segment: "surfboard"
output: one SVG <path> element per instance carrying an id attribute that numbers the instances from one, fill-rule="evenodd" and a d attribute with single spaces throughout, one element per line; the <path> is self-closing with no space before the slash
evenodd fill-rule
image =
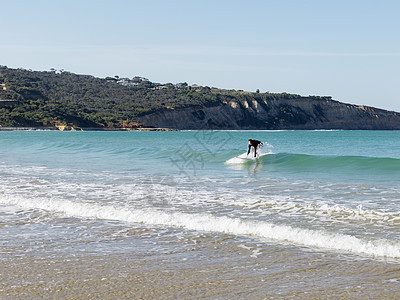
<path id="1" fill-rule="evenodd" d="M 260 157 L 259 156 L 258 154 L 255 158 L 254 155 L 251 151 L 251 154 L 250 152 L 248 156 L 247 153 L 244 153 L 236 157 L 238 158 L 248 160 L 254 160 Z"/>
<path id="2" fill-rule="evenodd" d="M 237 164 L 249 162 L 253 161 L 257 161 L 258 159 L 267 154 L 263 154 L 257 155 L 255 158 L 253 153 L 251 153 L 248 155 L 247 156 L 247 152 L 232 158 L 226 161 L 227 164 Z"/>

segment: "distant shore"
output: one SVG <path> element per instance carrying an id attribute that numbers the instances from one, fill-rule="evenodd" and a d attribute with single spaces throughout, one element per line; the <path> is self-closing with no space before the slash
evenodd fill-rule
<path id="1" fill-rule="evenodd" d="M 178 129 L 162 128 L 99 128 L 93 127 L 95 128 L 62 127 L 63 128 L 57 127 L 1 127 L 0 125 L 0 131 L 179 131 Z"/>

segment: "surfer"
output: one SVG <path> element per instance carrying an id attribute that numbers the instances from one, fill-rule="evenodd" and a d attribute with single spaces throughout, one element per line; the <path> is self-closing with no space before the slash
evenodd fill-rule
<path id="1" fill-rule="evenodd" d="M 257 150 L 259 150 L 263 145 L 263 143 L 262 142 L 257 140 L 249 139 L 249 145 L 247 154 L 248 156 L 251 150 L 251 147 L 253 147 L 254 157 L 258 156 L 257 155 Z"/>

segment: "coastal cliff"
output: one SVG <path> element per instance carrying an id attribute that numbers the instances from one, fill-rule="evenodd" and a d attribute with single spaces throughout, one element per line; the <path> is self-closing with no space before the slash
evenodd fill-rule
<path id="1" fill-rule="evenodd" d="M 240 90 L 227 90 L 187 84 L 188 83 L 166 84 L 154 83 L 143 77 L 125 78 L 113 77 L 99 78 L 89 75 L 79 75 L 62 70 L 58 71 L 53 69 L 47 72 L 8 68 L 0 65 L 0 128 L 45 128 L 63 130 L 78 130 L 88 128 L 92 130 L 127 130 L 202 129 L 222 129 L 227 130 L 246 129 L 336 129 L 395 130 L 400 130 L 400 113 L 375 108 L 342 103 L 327 96 L 303 96 L 285 93 L 270 93 L 248 92 Z"/>
<path id="2" fill-rule="evenodd" d="M 241 102 L 233 100 L 229 102 L 222 102 L 218 105 L 209 107 L 190 107 L 178 109 L 168 109 L 145 115 L 138 119 L 143 123 L 158 127 L 167 127 L 179 129 L 301 129 L 336 129 L 359 130 L 400 130 L 400 113 L 364 106 L 359 106 L 343 103 L 326 98 L 306 97 L 300 97 L 292 99 L 283 99 L 275 100 L 257 99 Z"/>

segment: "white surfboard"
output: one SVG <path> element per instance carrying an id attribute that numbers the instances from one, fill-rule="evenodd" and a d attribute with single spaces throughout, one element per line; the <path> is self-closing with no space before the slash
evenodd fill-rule
<path id="1" fill-rule="evenodd" d="M 251 161 L 255 161 L 261 157 L 267 155 L 267 154 L 260 153 L 255 157 L 254 158 L 254 153 L 251 152 L 248 156 L 246 151 L 245 153 L 242 154 L 238 156 L 232 158 L 226 161 L 227 164 L 238 164 L 245 163 Z"/>

